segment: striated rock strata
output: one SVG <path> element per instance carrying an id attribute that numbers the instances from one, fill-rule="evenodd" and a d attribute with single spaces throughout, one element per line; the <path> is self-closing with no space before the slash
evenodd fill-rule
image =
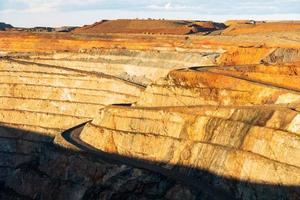
<path id="1" fill-rule="evenodd" d="M 245 25 L 229 24 L 229 28 L 220 35 L 202 36 L 112 34 L 42 33 L 0 32 L 0 199 L 195 199 L 300 199 L 300 131 L 299 40 L 297 24 L 292 24 L 286 33 L 279 31 L 250 34 L 254 30 L 272 26 L 261 23 Z M 210 26 L 210 23 L 196 22 L 200 26 Z M 238 28 L 233 30 L 230 26 Z"/>

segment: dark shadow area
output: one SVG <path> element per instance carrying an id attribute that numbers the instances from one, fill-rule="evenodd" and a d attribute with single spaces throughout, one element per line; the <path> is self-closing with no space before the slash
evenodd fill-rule
<path id="1" fill-rule="evenodd" d="M 192 168 L 185 166 L 180 166 L 176 165 L 171 167 L 172 171 L 162 167 L 170 164 L 164 163 L 151 161 L 133 158 L 105 152 L 99 150 L 80 140 L 79 137 L 82 128 L 86 124 L 82 124 L 71 129 L 66 131 L 62 134 L 65 139 L 69 142 L 73 144 L 81 149 L 94 155 L 110 161 L 122 162 L 123 163 L 148 170 L 153 171 L 174 179 L 177 181 L 189 186 L 197 190 L 201 190 L 202 192 L 207 193 L 208 196 L 213 195 L 212 197 L 219 199 L 231 199 L 235 197 L 235 191 L 232 191 L 235 185 L 238 185 L 246 188 L 250 188 L 262 195 L 267 195 L 264 197 L 268 199 L 272 198 L 284 198 L 284 193 L 291 195 L 294 197 L 300 198 L 300 186 L 287 186 L 273 185 L 252 183 L 238 180 L 230 179 L 216 175 L 208 171 L 202 169 Z"/>
<path id="2" fill-rule="evenodd" d="M 133 103 L 115 103 L 110 105 L 115 106 L 127 107 L 131 107 Z"/>
<path id="3" fill-rule="evenodd" d="M 189 195 L 193 194 L 198 199 L 300 199 L 300 186 L 297 185 L 293 186 L 262 184 L 232 179 L 220 176 L 205 170 L 186 166 L 174 165 L 172 166 L 166 163 L 149 161 L 105 152 L 96 149 L 80 140 L 78 137 L 85 123 L 65 131 L 62 135 L 66 141 L 77 147 L 83 151 L 70 150 L 53 144 L 53 138 L 43 134 L 4 126 L 0 126 L 0 175 L 0 199 L 76 199 L 80 196 L 84 199 L 165 199 L 164 197 L 170 195 L 170 191 L 177 185 L 183 188 L 189 188 L 192 192 L 188 193 L 186 189 L 177 189 L 184 192 L 175 193 L 179 199 L 188 199 Z M 136 168 L 143 170 L 137 174 Z"/>

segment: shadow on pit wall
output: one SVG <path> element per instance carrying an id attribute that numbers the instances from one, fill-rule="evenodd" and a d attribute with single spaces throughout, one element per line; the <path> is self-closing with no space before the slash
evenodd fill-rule
<path id="1" fill-rule="evenodd" d="M 38 168 L 36 164 L 45 159 L 47 153 L 51 154 L 54 152 L 61 154 L 65 154 L 68 156 L 79 155 L 98 163 L 108 163 L 114 165 L 125 165 L 143 169 L 157 175 L 158 174 L 163 177 L 162 180 L 166 179 L 171 180 L 187 187 L 194 191 L 198 192 L 199 195 L 197 199 L 284 199 L 300 199 L 300 185 L 295 185 L 291 186 L 263 184 L 244 181 L 223 177 L 202 169 L 188 167 L 178 165 L 170 166 L 165 163 L 149 161 L 101 151 L 81 141 L 78 137 L 85 123 L 68 130 L 62 133 L 63 138 L 82 150 L 80 151 L 74 151 L 57 146 L 53 144 L 53 138 L 42 134 L 4 126 L 0 126 L 0 150 L 1 154 L 0 163 L 0 195 L 11 195 L 17 199 L 33 199 L 23 194 L 18 193 L 9 187 L 6 181 L 18 170 L 30 166 L 29 168 Z M 15 162 L 13 163 L 9 161 L 14 152 L 19 156 L 14 158 Z M 43 196 L 47 191 L 41 189 L 38 196 Z M 37 169 L 41 175 L 46 177 L 51 175 L 45 174 Z M 16 145 L 21 141 L 27 143 L 20 146 Z M 37 184 L 42 185 L 48 184 L 42 182 Z M 127 199 L 125 194 L 122 199 Z M 39 179 L 43 181 L 48 179 Z"/>

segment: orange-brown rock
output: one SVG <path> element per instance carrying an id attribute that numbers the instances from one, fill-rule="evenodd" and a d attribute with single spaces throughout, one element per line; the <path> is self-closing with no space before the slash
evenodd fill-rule
<path id="1" fill-rule="evenodd" d="M 221 33 L 224 35 L 233 35 L 250 34 L 254 34 L 269 33 L 278 32 L 295 31 L 299 31 L 300 27 L 300 22 L 298 21 L 292 22 L 286 21 L 288 22 L 260 22 L 256 23 L 255 21 L 247 21 L 243 22 L 231 23 L 232 22 L 226 23 L 224 23 L 229 25 L 229 27 Z"/>
<path id="2" fill-rule="evenodd" d="M 204 31 L 213 31 L 219 29 L 225 28 L 225 26 L 220 23 L 195 21 L 177 20 L 154 20 L 156 19 L 150 20 L 137 20 L 121 19 L 116 20 L 103 20 L 99 22 L 89 25 L 75 29 L 73 32 L 78 33 L 92 33 L 96 34 L 107 33 L 133 33 L 138 34 L 136 33 L 143 34 L 167 34 L 182 35 Z"/>

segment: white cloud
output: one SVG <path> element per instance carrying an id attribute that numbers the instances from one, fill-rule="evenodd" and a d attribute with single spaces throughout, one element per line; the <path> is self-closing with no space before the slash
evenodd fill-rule
<path id="1" fill-rule="evenodd" d="M 169 2 L 165 4 L 155 5 L 150 5 L 145 7 L 145 9 L 153 10 L 160 11 L 158 10 L 165 11 L 163 10 L 170 11 L 193 11 L 198 10 L 203 8 L 199 6 L 192 6 L 194 7 L 178 4 L 173 4 L 170 2 Z"/>
<path id="2" fill-rule="evenodd" d="M 160 10 L 204 12 L 218 14 L 239 13 L 243 14 L 243 12 L 257 14 L 268 14 L 291 13 L 300 13 L 300 0 L 247 0 L 213 0 L 209 1 L 205 0 L 138 0 L 140 1 L 132 0 L 0 0 L 0 10 L 13 10 L 23 12 L 46 12 L 63 11 L 86 10 L 105 10 L 109 9 L 132 10 Z"/>
<path id="3" fill-rule="evenodd" d="M 68 9 L 72 10 L 72 6 L 77 8 L 83 6 L 87 6 L 91 5 L 91 9 L 93 9 L 92 5 L 95 4 L 100 4 L 106 1 L 104 0 L 29 0 L 2 0 L 4 1 L 0 3 L 2 3 L 4 8 L 6 7 L 5 5 L 6 3 L 9 8 L 4 10 L 11 10 L 25 12 L 51 12 L 58 11 L 66 9 Z M 24 5 L 22 6 L 24 7 L 19 7 L 18 4 Z"/>
<path id="4" fill-rule="evenodd" d="M 171 3 L 170 2 L 166 4 L 165 4 L 164 8 L 167 10 L 169 10 L 171 7 Z"/>

